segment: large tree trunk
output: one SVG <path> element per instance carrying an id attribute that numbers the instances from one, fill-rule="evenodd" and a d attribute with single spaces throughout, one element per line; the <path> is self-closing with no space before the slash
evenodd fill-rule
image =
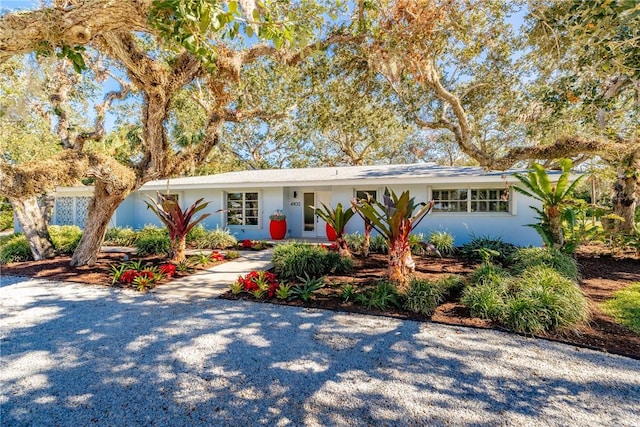
<path id="1" fill-rule="evenodd" d="M 71 266 L 95 265 L 110 220 L 120 203 L 130 194 L 131 190 L 119 190 L 107 189 L 104 183 L 97 181 L 95 186 L 94 195 L 89 205 L 87 218 L 82 238 L 72 257 L 71 262 Z"/>
<path id="2" fill-rule="evenodd" d="M 28 241 L 34 260 L 41 260 L 55 256 L 55 250 L 50 237 L 47 227 L 47 222 L 39 205 L 37 197 L 33 196 L 25 199 L 8 198 L 18 219 L 21 227 Z"/>
<path id="3" fill-rule="evenodd" d="M 624 219 L 618 226 L 619 231 L 627 232 L 631 232 L 635 230 L 635 211 L 637 203 L 638 180 L 634 173 L 629 174 L 619 174 L 614 185 L 614 194 L 612 198 L 612 202 L 614 206 L 614 213 Z"/>

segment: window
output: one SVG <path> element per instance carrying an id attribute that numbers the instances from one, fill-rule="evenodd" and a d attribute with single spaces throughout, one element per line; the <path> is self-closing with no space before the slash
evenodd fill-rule
<path id="1" fill-rule="evenodd" d="M 355 192 L 355 196 L 358 200 L 367 198 L 367 192 L 375 201 L 377 198 L 377 191 L 375 190 L 356 190 Z"/>
<path id="2" fill-rule="evenodd" d="M 436 212 L 510 212 L 509 195 L 509 189 L 470 189 L 458 189 L 454 190 L 448 189 L 438 189 L 432 191 L 432 197 L 435 201 L 433 211 Z"/>
<path id="3" fill-rule="evenodd" d="M 227 193 L 227 225 L 250 225 L 257 226 L 259 222 L 258 196 L 257 192 L 236 192 L 232 193 Z"/>
<path id="4" fill-rule="evenodd" d="M 471 190 L 471 201 L 470 212 L 509 212 L 509 197 L 508 190 L 502 189 L 504 190 L 490 189 L 487 190 L 483 189 L 476 190 Z"/>
<path id="5" fill-rule="evenodd" d="M 467 212 L 467 199 L 468 189 L 459 189 L 457 190 L 433 190 L 433 199 L 435 200 L 434 209 L 433 207 L 434 212 Z"/>

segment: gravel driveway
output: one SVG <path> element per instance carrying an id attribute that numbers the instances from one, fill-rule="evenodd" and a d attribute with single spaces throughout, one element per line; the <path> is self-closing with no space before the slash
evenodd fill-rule
<path id="1" fill-rule="evenodd" d="M 264 304 L 218 300 L 187 301 L 106 288 L 2 276 L 0 313 L 1 317 L 0 413 L 2 426 L 124 426 L 155 425 L 187 426 L 208 425 L 517 425 L 640 426 L 640 361 L 538 340 L 489 331 Z"/>

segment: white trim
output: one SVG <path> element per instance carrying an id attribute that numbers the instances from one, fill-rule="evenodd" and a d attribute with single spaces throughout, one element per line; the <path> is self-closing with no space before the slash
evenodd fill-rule
<path id="1" fill-rule="evenodd" d="M 263 211 L 264 213 L 263 205 L 264 201 L 262 191 L 254 188 L 249 190 L 241 189 L 228 189 L 222 192 L 222 205 L 223 207 L 221 223 L 230 230 L 241 230 L 239 229 L 259 230 L 263 228 Z M 258 225 L 234 224 L 228 224 L 227 220 L 228 216 L 228 211 L 227 213 L 228 206 L 227 204 L 228 200 L 227 195 L 230 193 L 243 193 L 243 211 L 245 210 L 244 205 L 246 193 L 256 193 L 258 198 L 257 200 L 258 204 Z"/>
<path id="2" fill-rule="evenodd" d="M 467 190 L 466 206 L 466 211 L 432 211 L 432 215 L 438 216 L 443 214 L 457 216 L 463 216 L 472 215 L 473 217 L 492 216 L 515 216 L 514 192 L 512 186 L 507 187 L 508 194 L 508 211 L 472 211 L 471 206 L 472 202 L 471 195 L 472 190 L 492 190 L 501 191 L 506 190 L 504 186 L 478 186 L 474 184 L 464 187 L 460 186 L 456 187 L 452 186 L 428 186 L 427 194 L 428 194 L 427 200 L 434 200 L 433 195 L 433 191 L 446 191 Z M 457 201 L 462 202 L 462 200 Z"/>

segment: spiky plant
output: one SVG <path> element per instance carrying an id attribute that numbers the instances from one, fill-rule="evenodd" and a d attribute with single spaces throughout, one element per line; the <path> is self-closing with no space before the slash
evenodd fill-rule
<path id="1" fill-rule="evenodd" d="M 145 201 L 148 209 L 151 209 L 167 228 L 171 242 L 169 255 L 170 261 L 177 264 L 185 260 L 186 241 L 186 237 L 190 230 L 211 214 L 207 213 L 202 215 L 196 219 L 193 219 L 194 215 L 207 207 L 210 202 L 203 202 L 204 198 L 200 198 L 185 210 L 180 207 L 177 200 L 170 198 L 165 195 L 158 193 L 159 203 L 154 199 L 150 197 L 150 202 Z"/>
<path id="2" fill-rule="evenodd" d="M 405 191 L 399 196 L 386 188 L 382 203 L 374 199 L 369 203 L 359 203 L 354 200 L 353 205 L 362 218 L 370 220 L 372 227 L 385 238 L 388 248 L 389 261 L 388 272 L 388 280 L 398 284 L 398 288 L 401 293 L 406 293 L 408 286 L 409 275 L 415 268 L 415 264 L 412 258 L 409 237 L 412 232 L 433 207 L 434 202 L 424 203 L 415 203 L 415 199 L 410 197 L 409 191 Z"/>
<path id="3" fill-rule="evenodd" d="M 521 182 L 525 188 L 514 186 L 515 191 L 538 200 L 542 203 L 542 210 L 532 207 L 539 215 L 541 224 L 531 224 L 541 236 L 545 244 L 560 250 L 564 245 L 563 216 L 567 216 L 568 202 L 574 189 L 584 176 L 580 177 L 571 183 L 569 182 L 572 164 L 570 159 L 561 159 L 559 162 L 562 172 L 555 186 L 553 186 L 544 167 L 535 163 L 527 174 L 514 174 L 515 178 Z"/>
<path id="4" fill-rule="evenodd" d="M 346 257 L 351 258 L 352 256 L 345 238 L 344 235 L 344 228 L 349 221 L 355 214 L 355 210 L 350 208 L 345 210 L 340 202 L 337 204 L 335 209 L 327 206 L 321 202 L 322 208 L 311 206 L 315 211 L 315 213 L 335 230 L 336 234 L 336 243 L 339 249 L 340 255 Z"/>

